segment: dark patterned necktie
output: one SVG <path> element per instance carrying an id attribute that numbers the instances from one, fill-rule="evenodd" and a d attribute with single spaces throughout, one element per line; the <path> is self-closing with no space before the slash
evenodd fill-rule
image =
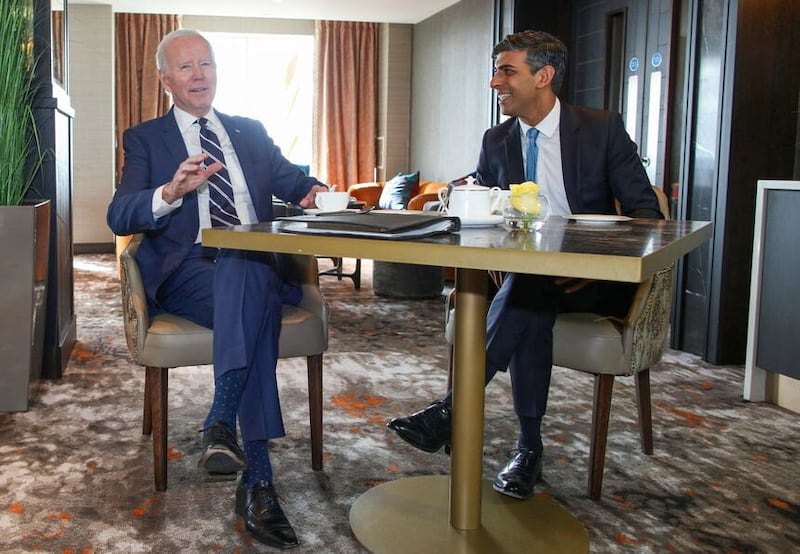
<path id="1" fill-rule="evenodd" d="M 239 225 L 240 221 L 236 211 L 232 186 L 222 150 L 217 136 L 207 125 L 208 121 L 205 117 L 197 120 L 200 126 L 200 144 L 203 151 L 209 154 L 205 162 L 207 166 L 215 162 L 221 162 L 223 167 L 217 172 L 208 178 L 209 188 L 209 205 L 212 227 Z"/>
<path id="2" fill-rule="evenodd" d="M 536 182 L 538 147 L 536 143 L 536 139 L 539 133 L 538 129 L 532 127 L 528 129 L 527 134 L 528 141 L 526 155 L 526 179 L 529 181 Z"/>

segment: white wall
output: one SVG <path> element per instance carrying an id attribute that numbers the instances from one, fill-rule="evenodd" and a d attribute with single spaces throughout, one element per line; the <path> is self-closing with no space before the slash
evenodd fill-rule
<path id="1" fill-rule="evenodd" d="M 379 77 L 377 166 L 376 180 L 390 179 L 399 172 L 405 173 L 414 172 L 413 168 L 409 167 L 411 101 L 413 26 L 404 24 L 382 24 L 380 30 Z"/>
<path id="2" fill-rule="evenodd" d="M 476 167 L 483 133 L 491 125 L 492 99 L 489 87 L 493 66 L 492 58 L 494 0 L 462 0 L 456 4 L 415 25 L 413 36 L 413 67 L 411 107 L 411 120 L 410 171 L 420 170 L 422 180 L 449 181 L 474 171 Z"/>
<path id="3" fill-rule="evenodd" d="M 115 139 L 114 134 L 114 44 L 113 17 L 110 5 L 69 4 L 68 12 L 70 65 L 69 70 L 71 104 L 75 111 L 73 131 L 73 235 L 75 244 L 110 244 L 113 237 L 105 222 L 106 211 L 114 190 Z"/>

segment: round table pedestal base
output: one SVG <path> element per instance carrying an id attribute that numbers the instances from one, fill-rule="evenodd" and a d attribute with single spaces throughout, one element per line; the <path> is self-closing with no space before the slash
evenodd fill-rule
<path id="1" fill-rule="evenodd" d="M 357 540 L 369 551 L 377 553 L 440 552 L 474 553 L 531 552 L 562 553 L 589 552 L 589 542 L 585 530 L 578 520 L 545 496 L 536 496 L 526 501 L 515 500 L 492 491 L 490 480 L 482 482 L 482 526 L 477 530 L 463 531 L 453 528 L 449 522 L 449 476 L 426 476 L 407 478 L 388 482 L 369 490 L 356 500 L 350 511 L 350 526 Z"/>

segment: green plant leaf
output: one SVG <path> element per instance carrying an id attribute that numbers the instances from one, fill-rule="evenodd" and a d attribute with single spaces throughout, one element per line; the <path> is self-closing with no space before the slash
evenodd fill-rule
<path id="1" fill-rule="evenodd" d="M 32 105 L 34 92 L 33 78 L 35 63 L 33 52 L 33 4 L 31 0 L 0 0 L 0 69 L 0 155 L 0 205 L 19 205 L 23 203 L 42 161 Z"/>

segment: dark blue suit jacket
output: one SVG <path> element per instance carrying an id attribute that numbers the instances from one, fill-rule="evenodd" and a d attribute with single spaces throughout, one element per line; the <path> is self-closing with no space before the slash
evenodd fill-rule
<path id="1" fill-rule="evenodd" d="M 653 192 L 637 152 L 637 148 L 625 131 L 621 116 L 611 112 L 571 106 L 561 102 L 560 135 L 563 172 L 567 199 L 573 213 L 615 213 L 614 198 L 620 201 L 623 214 L 633 217 L 662 218 L 657 199 Z M 520 126 L 517 118 L 511 118 L 485 132 L 477 170 L 477 179 L 481 184 L 507 189 L 510 183 L 525 182 L 520 137 Z"/>
<path id="2" fill-rule="evenodd" d="M 144 232 L 146 236 L 137 252 L 137 260 L 141 267 L 143 280 L 151 306 L 156 307 L 156 292 L 165 279 L 176 269 L 194 245 L 199 232 L 199 219 L 196 191 L 186 195 L 180 208 L 155 221 L 152 212 L 152 197 L 154 189 L 171 181 L 178 166 L 189 156 L 172 110 L 166 115 L 143 123 L 126 130 L 123 136 L 125 161 L 122 178 L 107 212 L 107 223 L 116 235 L 127 235 Z M 216 112 L 230 138 L 242 168 L 259 222 L 272 220 L 272 195 L 291 203 L 299 202 L 318 181 L 305 175 L 293 164 L 285 159 L 260 122 L 247 118 L 231 116 Z"/>

